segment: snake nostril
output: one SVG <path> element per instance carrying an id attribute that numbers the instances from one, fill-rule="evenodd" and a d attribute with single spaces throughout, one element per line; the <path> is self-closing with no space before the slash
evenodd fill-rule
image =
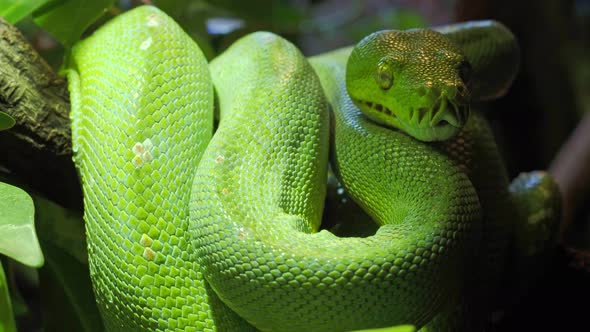
<path id="1" fill-rule="evenodd" d="M 469 89 L 465 84 L 462 84 L 458 86 L 457 90 L 459 99 L 464 102 L 468 102 L 470 96 Z"/>
<path id="2" fill-rule="evenodd" d="M 464 95 L 465 93 L 466 88 L 465 87 L 463 84 L 459 84 L 457 87 L 457 90 L 460 95 Z"/>

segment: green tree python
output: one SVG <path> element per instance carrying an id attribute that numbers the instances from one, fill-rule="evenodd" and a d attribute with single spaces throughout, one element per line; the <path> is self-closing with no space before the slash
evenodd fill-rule
<path id="1" fill-rule="evenodd" d="M 512 34 L 501 24 L 489 20 L 422 30 L 382 31 L 369 35 L 357 45 L 306 60 L 294 45 L 269 32 L 246 35 L 208 65 L 197 45 L 172 19 L 154 7 L 143 6 L 120 15 L 74 46 L 66 64 L 72 107 L 71 113 L 74 157 L 83 185 L 90 272 L 99 309 L 108 331 L 344 331 L 411 324 L 426 331 L 458 330 L 482 320 L 512 256 L 520 263 L 544 250 L 559 211 L 556 184 L 541 171 L 522 175 L 510 186 L 489 127 L 481 113 L 469 107 L 470 103 L 499 97 L 508 89 L 518 66 L 518 47 Z M 340 237 L 320 228 L 329 159 L 345 190 L 380 226 L 374 235 L 363 237 Z M 214 92 L 218 99 L 220 122 L 214 134 Z"/>

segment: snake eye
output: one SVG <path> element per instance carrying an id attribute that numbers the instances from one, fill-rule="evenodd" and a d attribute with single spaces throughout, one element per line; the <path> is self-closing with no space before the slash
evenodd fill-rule
<path id="1" fill-rule="evenodd" d="M 459 75 L 464 84 L 467 85 L 469 84 L 471 79 L 472 73 L 472 67 L 470 63 L 466 60 L 465 60 L 460 63 L 459 68 Z"/>
<path id="2" fill-rule="evenodd" d="M 381 88 L 381 89 L 386 90 L 390 88 L 392 86 L 393 82 L 393 74 L 391 66 L 385 61 L 381 60 L 378 64 L 375 79 L 378 84 Z"/>

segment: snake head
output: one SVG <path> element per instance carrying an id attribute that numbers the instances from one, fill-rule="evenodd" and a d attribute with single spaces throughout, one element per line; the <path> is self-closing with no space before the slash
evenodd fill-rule
<path id="1" fill-rule="evenodd" d="M 349 95 L 353 101 L 367 117 L 378 123 L 391 127 L 397 128 L 422 141 L 437 141 L 449 139 L 458 133 L 465 124 L 469 114 L 469 82 L 471 67 L 461 49 L 441 33 L 432 30 L 414 29 L 405 31 L 387 30 L 376 32 L 366 37 L 355 46 L 349 58 L 347 65 L 346 83 Z"/>

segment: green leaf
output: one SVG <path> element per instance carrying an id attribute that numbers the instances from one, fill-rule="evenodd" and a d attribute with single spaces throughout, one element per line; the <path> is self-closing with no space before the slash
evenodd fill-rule
<path id="1" fill-rule="evenodd" d="M 75 258 L 62 249 L 55 246 L 51 242 L 41 241 L 46 255 L 47 264 L 39 272 L 43 314 L 45 331 L 69 331 L 102 332 L 104 328 L 92 289 L 88 266 L 81 263 Z"/>
<path id="2" fill-rule="evenodd" d="M 71 210 L 66 209 L 59 205 L 51 201 L 38 196 L 33 196 L 34 204 L 37 212 L 36 221 L 36 226 L 39 232 L 40 241 L 49 242 L 75 258 L 84 265 L 88 265 L 88 259 L 85 230 L 83 217 L 81 213 Z"/>
<path id="3" fill-rule="evenodd" d="M 9 295 L 7 281 L 3 269 L 1 262 L 0 263 L 0 331 L 7 332 L 16 332 L 16 327 L 13 315 L 11 303 Z"/>
<path id="4" fill-rule="evenodd" d="M 4 254 L 24 264 L 34 267 L 39 267 L 43 265 L 44 259 L 36 235 L 34 221 L 34 206 L 31 197 L 25 192 L 19 188 L 0 182 L 0 253 Z"/>
<path id="5" fill-rule="evenodd" d="M 10 128 L 15 125 L 15 120 L 9 115 L 8 114 L 1 111 L 0 112 L 0 130 L 5 130 Z"/>
<path id="6" fill-rule="evenodd" d="M 370 329 L 369 329 L 354 331 L 352 332 L 415 332 L 416 330 L 414 326 L 412 325 L 400 325 L 396 326 L 384 328 Z"/>
<path id="7" fill-rule="evenodd" d="M 39 270 L 40 284 L 43 306 L 44 327 L 46 331 L 104 331 L 91 284 L 88 264 L 84 223 L 81 213 L 66 209 L 53 202 L 38 196 L 34 196 L 34 202 L 37 213 L 36 222 L 40 240 L 45 255 L 46 263 L 44 267 Z"/>
<path id="8" fill-rule="evenodd" d="M 81 37 L 83 33 L 88 27 L 105 13 L 112 5 L 115 0 L 51 0 L 33 13 L 33 18 L 36 23 L 55 38 L 66 47 L 70 47 Z"/>
<path id="9" fill-rule="evenodd" d="M 46 3 L 51 0 L 0 0 L 0 16 L 4 17 L 8 22 L 14 25 L 25 17 L 31 14 L 35 10 Z"/>
<path id="10" fill-rule="evenodd" d="M 30 319 L 34 314 L 30 309 L 27 300 L 30 300 L 29 296 L 32 289 L 37 290 L 39 285 L 38 274 L 38 269 L 27 266 L 6 257 L 2 257 L 6 276 L 9 287 L 9 291 L 13 314 L 15 321 Z M 23 296 L 23 291 L 26 292 Z"/>

